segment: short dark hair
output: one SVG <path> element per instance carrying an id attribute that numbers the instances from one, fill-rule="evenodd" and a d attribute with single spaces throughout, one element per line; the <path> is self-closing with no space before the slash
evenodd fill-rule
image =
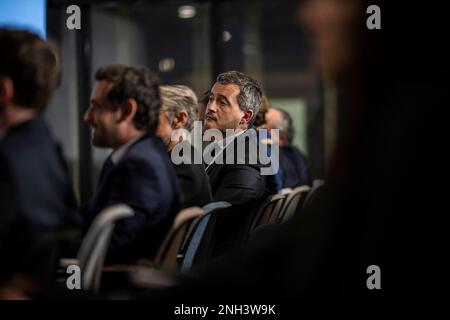
<path id="1" fill-rule="evenodd" d="M 228 71 L 218 75 L 216 82 L 223 85 L 234 84 L 238 86 L 240 90 L 237 100 L 239 105 L 240 109 L 244 111 L 249 109 L 253 110 L 253 117 L 249 124 L 252 125 L 256 115 L 259 111 L 261 105 L 262 95 L 262 88 L 258 81 L 243 73 L 236 71 Z"/>
<path id="2" fill-rule="evenodd" d="M 94 77 L 98 81 L 107 81 L 112 83 L 113 85 L 108 93 L 107 98 L 116 111 L 127 99 L 132 98 L 136 100 L 138 107 L 136 114 L 133 120 L 135 127 L 139 130 L 155 132 L 158 123 L 159 111 L 161 107 L 161 101 L 159 87 L 159 78 L 147 68 L 143 67 L 135 67 L 124 65 L 111 65 L 98 69 Z"/>
<path id="3" fill-rule="evenodd" d="M 262 126 L 262 125 L 266 123 L 266 121 L 265 117 L 267 112 L 268 112 L 269 106 L 269 102 L 267 98 L 268 97 L 264 95 L 262 96 L 261 105 L 259 111 L 256 115 L 254 121 L 253 125 L 256 127 Z"/>
<path id="4" fill-rule="evenodd" d="M 38 113 L 42 113 L 45 109 L 54 91 L 58 86 L 60 82 L 61 63 L 58 51 L 56 47 L 41 38 L 36 34 L 26 31 L 0 28 L 0 76 L 5 76 L 10 77 L 14 85 L 14 93 L 13 102 L 27 108 L 35 109 Z"/>

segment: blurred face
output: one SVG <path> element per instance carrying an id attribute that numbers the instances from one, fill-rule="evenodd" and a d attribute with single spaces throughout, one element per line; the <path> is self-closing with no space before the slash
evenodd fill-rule
<path id="1" fill-rule="evenodd" d="M 312 42 L 315 52 L 315 58 L 325 73 L 333 75 L 340 71 L 351 60 L 354 25 L 354 20 L 358 15 L 361 10 L 356 0 L 306 0 L 299 8 L 299 18 L 311 37 Z"/>
<path id="2" fill-rule="evenodd" d="M 281 112 L 277 109 L 269 108 L 266 114 L 265 118 L 266 122 L 265 123 L 262 127 L 263 128 L 268 129 L 266 130 L 280 129 L 280 125 L 282 120 L 283 120 L 283 116 Z M 280 130 L 279 135 L 279 141 L 274 141 L 277 142 L 283 146 L 287 144 L 287 138 L 284 132 Z"/>
<path id="3" fill-rule="evenodd" d="M 84 115 L 84 121 L 90 125 L 92 129 L 92 144 L 98 147 L 112 148 L 115 149 L 121 145 L 119 137 L 119 125 L 122 116 L 122 112 L 120 108 L 116 111 L 113 111 L 111 106 L 107 99 L 107 95 L 112 86 L 112 83 L 105 81 L 98 81 L 96 84 L 91 93 L 91 101 L 90 106 Z"/>
<path id="4" fill-rule="evenodd" d="M 282 118 L 282 114 L 278 110 L 271 108 L 270 108 L 266 114 L 265 117 L 266 122 L 262 127 L 267 129 L 270 130 L 275 129 L 279 129 L 279 125 L 281 122 Z"/>
<path id="5" fill-rule="evenodd" d="M 237 98 L 240 92 L 239 86 L 234 84 L 223 85 L 219 83 L 215 83 L 211 90 L 209 101 L 207 105 L 204 123 L 204 128 L 209 129 L 213 128 L 221 130 L 223 133 L 227 129 L 234 129 L 241 128 L 243 118 L 245 114 L 239 107 Z"/>

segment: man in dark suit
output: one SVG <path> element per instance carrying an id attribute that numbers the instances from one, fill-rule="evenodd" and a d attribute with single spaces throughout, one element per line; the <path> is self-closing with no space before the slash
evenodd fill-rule
<path id="1" fill-rule="evenodd" d="M 0 255 L 2 262 L 0 266 L 0 288 L 4 279 L 10 279 L 12 274 L 23 274 L 35 280 L 42 281 L 51 261 L 46 260 L 52 249 L 44 246 L 43 239 L 66 229 L 78 227 L 80 222 L 75 212 L 76 204 L 66 166 L 61 154 L 59 147 L 52 137 L 45 121 L 41 117 L 53 92 L 58 85 L 60 69 L 59 58 L 56 49 L 33 33 L 0 29 L 0 104 Z"/>
<path id="2" fill-rule="evenodd" d="M 194 148 L 188 139 L 188 131 L 192 130 L 197 108 L 197 98 L 195 94 L 189 87 L 182 85 L 173 85 L 171 86 L 160 86 L 162 105 L 160 113 L 157 134 L 165 143 L 170 154 L 182 193 L 182 207 L 185 208 L 193 206 L 202 206 L 210 202 L 212 198 L 208 179 L 203 162 L 195 163 L 196 152 L 197 158 L 201 159 L 200 151 Z M 183 141 L 176 139 L 181 136 Z"/>
<path id="3" fill-rule="evenodd" d="M 270 130 L 275 129 L 279 129 L 280 159 L 281 170 L 282 172 L 283 188 L 294 188 L 303 185 L 312 185 L 312 177 L 305 155 L 296 146 L 292 144 L 294 136 L 294 130 L 292 118 L 289 113 L 282 109 L 270 107 L 265 117 L 267 121 L 263 127 Z"/>
<path id="4" fill-rule="evenodd" d="M 92 126 L 92 142 L 95 146 L 112 148 L 113 152 L 105 162 L 99 180 L 95 196 L 86 215 L 89 224 L 101 210 L 110 205 L 118 203 L 125 203 L 134 209 L 134 216 L 118 222 L 113 233 L 107 259 L 110 263 L 128 263 L 140 258 L 153 258 L 179 208 L 179 190 L 174 173 L 162 141 L 153 134 L 157 126 L 160 107 L 159 80 L 147 68 L 136 68 L 123 65 L 112 65 L 97 70 L 95 77 L 97 81 L 91 95 L 91 104 L 85 115 L 85 121 Z"/>
<path id="5" fill-rule="evenodd" d="M 206 171 L 209 176 L 214 201 L 228 201 L 232 206 L 226 214 L 221 214 L 218 218 L 214 235 L 213 256 L 223 253 L 242 243 L 246 238 L 254 209 L 271 193 L 275 192 L 268 180 L 273 179 L 273 175 L 261 175 L 262 167 L 260 161 L 248 161 L 252 158 L 258 158 L 257 152 L 250 147 L 252 144 L 258 148 L 257 134 L 255 128 L 250 128 L 260 107 L 262 96 L 262 90 L 257 81 L 242 73 L 235 71 L 221 73 L 217 78 L 215 83 L 211 89 L 204 122 L 206 130 L 213 129 L 226 135 L 226 139 L 218 140 L 209 145 L 213 159 L 208 165 Z M 245 145 L 244 152 L 240 152 L 239 147 Z M 239 138 L 248 136 L 248 140 Z M 230 130 L 236 130 L 231 134 Z"/>

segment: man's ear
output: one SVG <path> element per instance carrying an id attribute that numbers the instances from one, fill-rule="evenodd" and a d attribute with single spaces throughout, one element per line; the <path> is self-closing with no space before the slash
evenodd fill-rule
<path id="1" fill-rule="evenodd" d="M 187 122 L 189 117 L 187 112 L 183 110 L 176 113 L 174 119 L 172 123 L 172 128 L 175 129 L 179 129 L 184 128 L 184 127 Z"/>
<path id="2" fill-rule="evenodd" d="M 137 101 L 133 98 L 128 98 L 123 104 L 120 110 L 120 117 L 117 122 L 127 121 L 132 122 L 137 112 L 138 107 L 137 105 Z"/>
<path id="3" fill-rule="evenodd" d="M 12 102 L 14 95 L 14 85 L 12 79 L 9 77 L 0 77 L 0 105 L 6 105 L 12 103 Z"/>
<path id="4" fill-rule="evenodd" d="M 254 111 L 250 109 L 246 109 L 248 110 L 243 111 L 244 114 L 239 124 L 249 124 L 249 122 L 253 119 Z"/>

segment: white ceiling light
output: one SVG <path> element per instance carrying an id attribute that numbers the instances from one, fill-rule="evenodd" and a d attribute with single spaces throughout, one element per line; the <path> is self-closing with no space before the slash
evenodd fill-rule
<path id="1" fill-rule="evenodd" d="M 175 60 L 172 58 L 164 58 L 159 61 L 159 65 L 158 66 L 160 71 L 163 72 L 169 72 L 173 70 L 175 66 Z"/>
<path id="2" fill-rule="evenodd" d="M 196 14 L 196 9 L 194 6 L 188 5 L 184 5 L 186 6 L 180 6 L 178 9 L 178 17 L 182 19 L 188 19 L 193 18 Z"/>
<path id="3" fill-rule="evenodd" d="M 232 36 L 230 32 L 225 30 L 224 32 L 223 30 L 223 41 L 228 42 L 230 39 L 231 41 Z"/>

